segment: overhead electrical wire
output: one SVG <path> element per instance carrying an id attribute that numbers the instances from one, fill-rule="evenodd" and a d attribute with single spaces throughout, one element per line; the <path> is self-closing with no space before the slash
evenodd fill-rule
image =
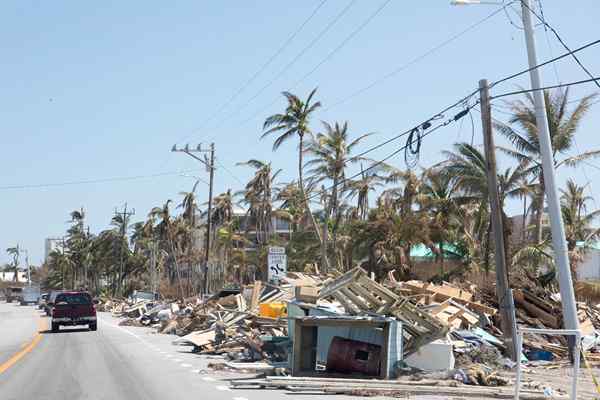
<path id="1" fill-rule="evenodd" d="M 464 35 L 486 22 L 501 12 L 502 10 L 515 2 L 517 0 L 508 3 L 481 19 L 454 35 L 404 64 L 398 67 L 367 85 L 355 91 L 349 95 L 335 102 L 331 105 L 325 108 L 324 111 L 328 111 L 333 108 L 338 106 L 367 91 L 381 83 L 386 81 L 411 66 L 417 63 L 451 43 L 455 41 Z"/>
<path id="2" fill-rule="evenodd" d="M 366 168 L 351 176 L 343 179 L 327 188 L 316 191 L 310 195 L 305 197 L 307 202 L 320 195 L 324 192 L 328 191 L 335 187 L 342 185 L 351 180 L 362 175 L 366 172 L 378 167 L 393 157 L 403 152 L 419 152 L 421 145 L 421 140 L 436 131 L 452 123 L 457 121 L 466 115 L 470 109 L 476 106 L 480 102 L 477 102 L 466 109 L 440 123 L 433 127 L 429 121 L 425 121 L 421 126 L 422 132 L 415 141 L 410 136 L 405 145 L 395 150 L 383 158 L 374 162 Z"/>
<path id="3" fill-rule="evenodd" d="M 520 0 L 524 7 L 528 9 L 540 22 L 552 32 L 559 42 L 570 54 L 576 62 L 581 68 L 592 80 L 599 89 L 600 87 L 599 77 L 594 77 L 592 73 L 587 69 L 575 54 L 575 53 L 571 51 L 569 47 L 564 41 L 554 27 L 548 24 L 545 18 L 540 15 L 534 10 L 525 2 L 522 0 Z"/>
<path id="4" fill-rule="evenodd" d="M 504 93 L 490 97 L 491 100 L 509 96 L 527 93 L 536 91 L 541 90 L 546 90 L 567 87 L 574 86 L 582 84 L 591 83 L 597 81 L 600 77 L 594 77 L 584 80 L 576 81 L 560 84 L 547 86 L 536 89 L 525 89 Z"/>
<path id="5" fill-rule="evenodd" d="M 261 65 L 252 76 L 233 93 L 231 97 L 227 100 L 212 114 L 201 123 L 197 129 L 198 130 L 203 128 L 219 114 L 225 109 L 258 78 L 289 45 L 312 19 L 314 18 L 317 13 L 328 0 L 322 0 L 303 22 L 292 32 L 278 49 L 268 58 L 266 62 Z M 176 141 L 178 143 L 187 140 L 190 136 L 189 135 Z"/>
<path id="6" fill-rule="evenodd" d="M 158 177 L 178 175 L 189 172 L 193 172 L 195 170 L 183 170 L 179 171 L 167 172 L 145 175 L 141 175 L 121 177 L 102 178 L 96 179 L 83 180 L 51 183 L 31 184 L 12 185 L 0 186 L 0 190 L 32 189 L 36 188 L 69 186 L 87 184 L 105 183 L 110 182 L 128 181 L 154 178 Z"/>
<path id="7" fill-rule="evenodd" d="M 328 61 L 348 43 L 352 39 L 370 23 L 392 0 L 386 0 L 355 29 L 347 36 L 331 51 L 318 63 L 309 71 L 291 86 L 289 90 L 293 90 L 306 80 L 310 76 L 314 73 L 323 65 Z M 270 102 L 239 123 L 238 125 L 244 125 L 272 106 L 280 100 L 279 95 Z M 214 138 L 216 134 L 211 137 Z"/>
<path id="8" fill-rule="evenodd" d="M 437 45 L 406 63 L 374 81 L 370 84 L 352 93 L 348 96 L 334 103 L 330 106 L 324 108 L 324 111 L 328 111 L 333 108 L 344 103 L 349 100 L 369 90 L 373 87 L 391 78 L 411 66 L 419 62 L 423 59 L 433 54 L 442 48 L 458 39 L 487 21 L 501 12 L 503 8 L 507 7 L 518 0 L 513 0 L 495 11 L 449 38 L 443 41 Z M 245 119 L 240 121 L 235 125 L 242 126 L 251 121 L 278 101 L 278 97 L 271 102 L 258 110 L 254 113 Z M 385 2 L 383 6 L 387 5 Z"/>
<path id="9" fill-rule="evenodd" d="M 490 84 L 490 88 L 491 88 L 499 84 L 512 79 L 519 76 L 546 65 L 550 64 L 584 50 L 588 48 L 600 44 L 600 39 L 588 43 L 574 50 L 567 50 L 567 52 L 536 65 L 532 67 L 510 75 L 504 78 L 498 80 Z"/>
<path id="10" fill-rule="evenodd" d="M 319 41 L 350 9 L 356 2 L 358 0 L 351 0 L 325 27 L 324 29 L 320 31 L 318 35 L 310 41 L 308 45 L 306 46 L 289 62 L 270 80 L 245 102 L 239 107 L 231 113 L 217 122 L 213 129 L 217 129 L 224 123 L 244 109 L 250 104 L 282 76 L 309 50 L 316 45 Z"/>

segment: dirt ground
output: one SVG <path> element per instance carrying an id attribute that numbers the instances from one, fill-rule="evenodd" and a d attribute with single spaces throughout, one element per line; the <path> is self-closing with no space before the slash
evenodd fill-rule
<path id="1" fill-rule="evenodd" d="M 573 368 L 567 363 L 554 364 L 524 367 L 522 377 L 522 387 L 530 389 L 538 388 L 542 394 L 545 387 L 549 387 L 561 394 L 570 396 L 573 379 Z M 591 366 L 591 371 L 582 363 L 578 375 L 578 399 L 600 399 L 600 395 L 592 378 L 591 373 L 600 381 L 600 365 Z M 514 380 L 516 375 L 514 372 L 506 372 L 501 374 Z"/>

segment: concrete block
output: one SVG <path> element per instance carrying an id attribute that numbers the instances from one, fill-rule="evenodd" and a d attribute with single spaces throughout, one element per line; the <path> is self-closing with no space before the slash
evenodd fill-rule
<path id="1" fill-rule="evenodd" d="M 455 360 L 453 352 L 453 347 L 451 342 L 445 339 L 439 339 L 421 347 L 418 351 L 405 358 L 404 360 L 406 364 L 412 367 L 421 369 L 425 371 L 433 371 L 453 369 L 455 365 Z"/>

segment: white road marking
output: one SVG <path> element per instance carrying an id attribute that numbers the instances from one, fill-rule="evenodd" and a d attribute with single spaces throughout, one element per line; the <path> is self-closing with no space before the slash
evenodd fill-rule
<path id="1" fill-rule="evenodd" d="M 164 356 L 167 358 L 170 358 L 174 356 L 170 354 L 168 354 Z"/>
<path id="2" fill-rule="evenodd" d="M 222 391 L 231 391 L 231 389 L 227 386 L 222 385 L 218 385 L 217 387 L 216 385 L 216 389 Z"/>
<path id="3" fill-rule="evenodd" d="M 248 400 L 247 398 L 243 397 L 233 397 L 233 399 L 231 400 Z"/>
<path id="4" fill-rule="evenodd" d="M 206 376 L 208 377 L 203 377 L 201 378 L 205 381 L 209 381 L 210 382 L 215 381 L 215 379 L 211 377 L 210 377 Z"/>
<path id="5" fill-rule="evenodd" d="M 193 366 L 191 365 L 193 364 L 183 363 L 179 366 L 186 368 L 189 368 Z"/>
<path id="6" fill-rule="evenodd" d="M 195 374 L 199 374 L 201 370 L 200 369 L 197 369 L 190 371 Z"/>
<path id="7" fill-rule="evenodd" d="M 173 362 L 180 362 L 184 360 L 181 359 L 172 359 Z"/>

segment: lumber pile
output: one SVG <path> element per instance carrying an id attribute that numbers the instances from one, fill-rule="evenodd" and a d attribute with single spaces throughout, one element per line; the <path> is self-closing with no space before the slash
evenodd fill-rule
<path id="1" fill-rule="evenodd" d="M 504 388 L 496 387 L 485 387 L 465 385 L 453 380 L 442 380 L 438 379 L 417 381 L 407 380 L 346 379 L 332 378 L 294 377 L 286 377 L 270 376 L 262 379 L 237 379 L 231 380 L 231 387 L 235 389 L 250 389 L 254 388 L 286 390 L 298 394 L 341 394 L 353 396 L 377 396 L 402 397 L 434 395 L 435 396 L 458 396 L 462 398 L 474 397 L 479 398 L 514 399 L 514 389 L 510 386 Z M 539 390 L 522 389 L 520 399 L 538 400 L 547 399 Z M 558 399 L 568 397 L 554 396 Z"/>

